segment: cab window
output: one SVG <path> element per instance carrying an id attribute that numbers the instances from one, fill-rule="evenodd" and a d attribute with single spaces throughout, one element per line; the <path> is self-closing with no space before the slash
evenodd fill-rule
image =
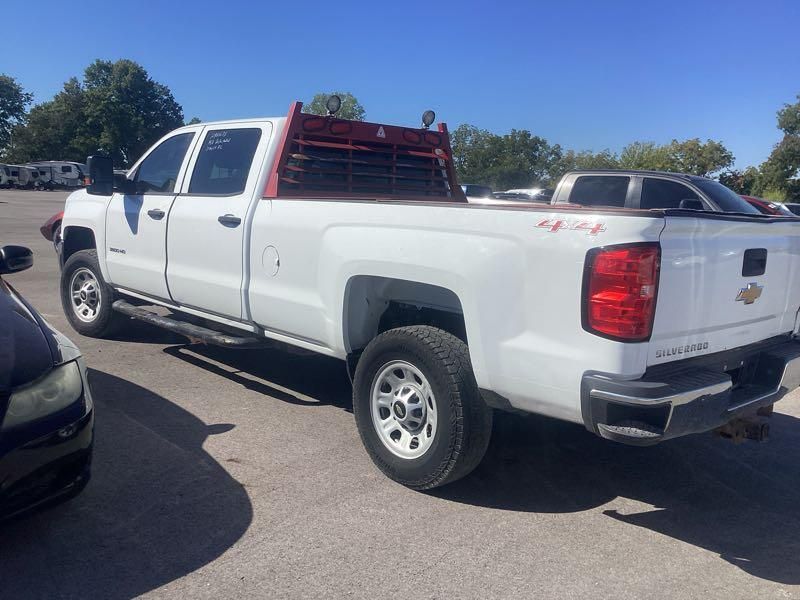
<path id="1" fill-rule="evenodd" d="M 569 198 L 570 203 L 588 206 L 602 206 L 625 207 L 627 193 L 630 177 L 626 176 L 579 176 L 574 183 Z"/>
<path id="2" fill-rule="evenodd" d="M 206 134 L 199 152 L 190 183 L 189 194 L 212 195 L 233 195 L 243 193 L 255 152 L 261 136 L 261 128 L 247 128 L 245 129 L 229 129 L 209 130 Z"/>
<path id="3" fill-rule="evenodd" d="M 134 180 L 137 184 L 137 193 L 173 193 L 179 171 L 194 133 L 190 132 L 176 135 L 164 141 L 150 153 L 138 167 Z"/>

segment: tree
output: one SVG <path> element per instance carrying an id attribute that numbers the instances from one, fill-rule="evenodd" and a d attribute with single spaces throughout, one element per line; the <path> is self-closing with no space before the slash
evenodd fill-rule
<path id="1" fill-rule="evenodd" d="M 675 171 L 702 176 L 709 176 L 722 170 L 732 165 L 734 160 L 733 155 L 720 141 L 708 140 L 703 144 L 698 137 L 680 142 L 673 140 L 667 147 L 667 151 Z"/>
<path id="2" fill-rule="evenodd" d="M 202 123 L 201 119 L 200 120 L 197 116 L 193 117 L 184 125 L 193 125 Z"/>
<path id="3" fill-rule="evenodd" d="M 90 154 L 100 152 L 110 155 L 117 166 L 128 167 L 161 136 L 184 124 L 183 111 L 167 87 L 152 80 L 144 68 L 132 61 L 123 59 L 115 62 L 95 60 L 85 71 L 83 82 L 74 77 L 66 82 L 63 89 L 51 100 L 33 107 L 24 126 L 15 128 L 15 142 L 12 155 L 16 161 L 55 159 L 82 161 Z"/>
<path id="4" fill-rule="evenodd" d="M 761 183 L 759 192 L 766 197 L 796 201 L 800 201 L 800 95 L 798 95 L 796 104 L 786 104 L 777 114 L 778 126 L 784 133 L 782 140 L 776 145 L 768 158 L 761 166 Z"/>
<path id="5" fill-rule="evenodd" d="M 9 153 L 9 160 L 16 162 L 53 159 L 58 160 L 71 160 L 83 162 L 88 154 L 96 148 L 86 130 L 85 115 L 85 95 L 81 84 L 75 77 L 64 83 L 64 88 L 51 100 L 34 106 L 28 115 L 26 124 L 14 128 L 14 147 Z"/>
<path id="6" fill-rule="evenodd" d="M 182 108 L 175 100 L 169 88 L 152 80 L 145 69 L 135 62 L 125 59 L 114 62 L 97 60 L 85 70 L 84 87 L 86 96 L 85 109 L 88 129 L 97 136 L 98 149 L 111 156 L 118 165 L 129 166 L 160 137 L 172 130 L 183 125 L 184 119 Z"/>
<path id="7" fill-rule="evenodd" d="M 364 121 L 366 112 L 364 108 L 353 94 L 346 92 L 336 92 L 324 93 L 323 92 L 315 94 L 311 101 L 303 105 L 303 112 L 310 114 L 323 115 L 327 114 L 326 102 L 331 95 L 338 95 L 341 99 L 341 107 L 335 115 L 340 118 L 358 121 Z"/>
<path id="8" fill-rule="evenodd" d="M 639 141 L 631 143 L 624 147 L 620 155 L 619 160 L 620 168 L 627 169 L 636 169 L 669 171 L 671 166 L 668 155 L 664 146 L 659 146 L 653 142 L 642 142 Z"/>
<path id="9" fill-rule="evenodd" d="M 609 149 L 605 149 L 597 153 L 590 151 L 578 151 L 568 150 L 555 162 L 549 172 L 550 179 L 551 183 L 557 182 L 565 173 L 572 170 L 585 169 L 610 169 L 619 168 L 619 157 Z"/>
<path id="10" fill-rule="evenodd" d="M 722 172 L 719 176 L 719 182 L 739 194 L 750 195 L 754 195 L 759 184 L 760 173 L 757 168 L 750 166 L 743 170 L 729 170 Z"/>
<path id="11" fill-rule="evenodd" d="M 462 124 L 451 135 L 454 163 L 459 180 L 465 183 L 471 183 L 489 185 L 496 189 L 527 188 L 546 181 L 553 166 L 561 157 L 561 149 L 559 145 L 552 146 L 544 139 L 526 130 L 513 130 L 508 134 L 501 136 L 468 124 Z"/>
<path id="12" fill-rule="evenodd" d="M 701 176 L 709 176 L 730 166 L 733 162 L 734 158 L 732 154 L 721 142 L 709 140 L 704 143 L 698 137 L 680 142 L 673 139 L 668 145 L 658 145 L 653 142 L 634 142 L 626 146 L 621 152 L 619 162 L 621 168 L 628 169 L 659 170 L 693 174 Z"/>
<path id="13" fill-rule="evenodd" d="M 800 135 L 800 93 L 797 96 L 797 102 L 793 104 L 785 104 L 783 108 L 777 112 L 778 120 L 778 125 L 779 129 L 783 130 L 786 135 Z"/>
<path id="14" fill-rule="evenodd" d="M 26 107 L 32 102 L 33 95 L 24 91 L 14 78 L 0 73 L 0 152 L 4 153 L 10 144 L 14 128 L 25 121 Z"/>

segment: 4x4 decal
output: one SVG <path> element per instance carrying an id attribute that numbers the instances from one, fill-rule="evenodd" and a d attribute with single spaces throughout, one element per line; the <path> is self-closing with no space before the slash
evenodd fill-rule
<path id="1" fill-rule="evenodd" d="M 600 223 L 588 221 L 571 222 L 566 220 L 556 220 L 546 219 L 539 222 L 536 226 L 538 228 L 545 228 L 554 233 L 562 230 L 585 231 L 587 235 L 594 236 L 601 232 L 607 231 L 604 223 Z"/>

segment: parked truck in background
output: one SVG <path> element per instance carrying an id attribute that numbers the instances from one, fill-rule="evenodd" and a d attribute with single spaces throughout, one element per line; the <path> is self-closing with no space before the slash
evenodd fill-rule
<path id="1" fill-rule="evenodd" d="M 716 430 L 731 438 L 763 437 L 772 404 L 800 384 L 800 343 L 796 340 L 800 302 L 800 232 L 793 220 L 740 211 L 730 214 L 687 209 L 683 200 L 720 203 L 710 180 L 682 179 L 677 206 L 648 208 L 643 190 L 674 179 L 639 173 L 600 183 L 605 192 L 572 202 L 595 174 L 572 174 L 558 185 L 553 204 L 469 204 L 455 178 L 447 129 L 408 128 L 304 114 L 296 102 L 286 117 L 207 123 L 182 127 L 157 142 L 124 177 L 114 177 L 110 160 L 94 156 L 89 163 L 90 186 L 68 196 L 62 226 L 61 299 L 70 324 L 83 335 L 104 337 L 131 316 L 200 340 L 231 348 L 250 348 L 278 342 L 344 360 L 353 380 L 353 413 L 363 444 L 376 465 L 391 478 L 416 490 L 437 487 L 467 474 L 479 463 L 490 439 L 493 408 L 530 412 L 579 423 L 603 438 L 636 445 L 651 444 L 686 434 Z M 205 327 L 180 319 L 182 313 L 204 318 Z M 147 306 L 167 307 L 174 315 L 166 318 Z"/>

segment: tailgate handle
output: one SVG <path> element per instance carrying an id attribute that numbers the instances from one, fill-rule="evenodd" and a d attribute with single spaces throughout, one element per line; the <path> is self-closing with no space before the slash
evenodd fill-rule
<path id="1" fill-rule="evenodd" d="M 744 253 L 742 272 L 742 276 L 747 277 L 763 275 L 765 273 L 767 261 L 767 249 L 762 248 L 746 249 Z"/>

